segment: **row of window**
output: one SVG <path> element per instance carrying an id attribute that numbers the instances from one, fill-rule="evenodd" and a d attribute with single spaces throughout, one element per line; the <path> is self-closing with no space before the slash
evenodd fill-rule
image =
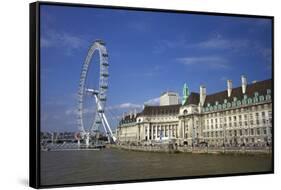
<path id="1" fill-rule="evenodd" d="M 176 124 L 174 125 L 153 125 L 150 129 L 149 127 L 150 133 L 152 130 L 154 134 L 157 129 L 157 132 L 165 132 L 169 130 L 173 131 L 176 130 L 177 130 L 177 126 L 179 125 Z M 148 127 L 146 127 L 145 130 L 146 134 L 148 130 Z"/>
<path id="2" fill-rule="evenodd" d="M 264 143 L 269 142 L 269 139 L 266 137 L 262 137 L 264 138 L 247 138 L 235 139 L 237 140 L 233 139 L 226 139 L 225 142 L 227 144 L 235 144 L 240 143 L 238 144 L 245 143 Z M 210 139 L 206 140 L 209 143 L 213 144 L 215 143 L 220 144 L 224 143 L 224 140 L 220 139 L 211 139 L 209 140 Z"/>
<path id="3" fill-rule="evenodd" d="M 215 123 L 215 124 L 220 123 L 232 122 L 233 121 L 235 122 L 239 120 L 240 123 L 244 118 L 244 121 L 253 120 L 253 115 L 255 115 L 255 119 L 258 120 L 263 119 L 261 120 L 265 120 L 267 114 L 270 119 L 271 117 L 272 119 L 272 113 L 273 112 L 269 111 L 267 113 L 265 111 L 261 112 L 256 112 L 255 114 L 249 113 L 251 114 L 237 115 L 225 117 L 215 118 L 210 119 L 206 119 L 206 125 L 212 124 Z"/>
<path id="4" fill-rule="evenodd" d="M 203 128 L 208 130 L 211 129 L 216 129 L 226 127 L 235 127 L 240 126 L 238 127 L 246 126 L 251 125 L 249 126 L 256 125 L 265 125 L 269 124 L 272 125 L 272 119 L 267 119 L 269 120 L 263 119 L 261 120 L 250 120 L 249 122 L 247 121 L 241 122 L 243 121 L 237 122 L 233 122 L 221 124 L 215 124 L 207 125 L 204 127 Z"/>
<path id="5" fill-rule="evenodd" d="M 151 115 L 173 115 L 178 114 L 179 110 L 177 109 L 165 109 L 161 110 L 153 110 L 151 111 Z"/>
<path id="6" fill-rule="evenodd" d="M 268 135 L 272 133 L 272 128 L 262 127 L 263 128 L 249 129 L 231 130 L 229 130 L 225 131 L 225 136 L 238 136 L 259 135 Z M 223 131 L 214 131 L 212 132 L 205 132 L 203 133 L 204 137 L 224 137 L 224 135 Z"/>
<path id="7" fill-rule="evenodd" d="M 241 113 L 248 112 L 252 111 L 253 112 L 261 110 L 268 109 L 268 108 L 270 109 L 272 108 L 272 104 L 271 103 L 269 104 L 264 104 L 256 106 L 247 107 L 235 109 L 229 110 L 223 112 L 219 112 L 213 113 L 205 114 L 205 117 L 208 118 L 222 116 L 232 114 L 237 114 Z"/>

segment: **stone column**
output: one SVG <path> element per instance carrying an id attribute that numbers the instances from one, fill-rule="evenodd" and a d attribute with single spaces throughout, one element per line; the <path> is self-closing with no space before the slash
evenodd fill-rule
<path id="1" fill-rule="evenodd" d="M 154 126 L 152 125 L 150 125 L 150 130 L 151 140 L 153 140 L 153 130 Z"/>
<path id="2" fill-rule="evenodd" d="M 162 135 L 162 139 L 163 139 L 164 133 L 163 125 L 160 126 L 161 131 L 160 129 Z"/>
<path id="3" fill-rule="evenodd" d="M 149 136 L 148 134 L 148 139 L 151 140 L 151 127 L 149 123 L 148 126 L 149 124 L 148 129 L 149 129 L 148 132 Z"/>
<path id="4" fill-rule="evenodd" d="M 149 141 L 149 125 L 146 126 L 147 130 L 147 141 Z"/>
<path id="5" fill-rule="evenodd" d="M 158 125 L 156 125 L 155 133 L 156 133 L 155 139 L 157 139 L 158 133 Z"/>
<path id="6" fill-rule="evenodd" d="M 168 138 L 170 138 L 170 127 L 172 126 L 168 125 L 167 128 L 168 126 Z"/>
<path id="7" fill-rule="evenodd" d="M 166 128 L 164 124 L 163 126 L 163 137 L 167 137 L 165 135 Z"/>
<path id="8" fill-rule="evenodd" d="M 175 130 L 175 137 L 177 138 L 178 137 L 177 130 L 177 125 L 174 126 Z"/>
<path id="9" fill-rule="evenodd" d="M 174 133 L 175 135 L 175 130 L 174 132 L 175 128 L 175 125 L 171 125 L 171 137 L 173 137 L 173 131 Z"/>

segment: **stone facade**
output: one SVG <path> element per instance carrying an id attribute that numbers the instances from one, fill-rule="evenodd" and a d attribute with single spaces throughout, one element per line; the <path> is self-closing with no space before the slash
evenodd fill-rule
<path id="1" fill-rule="evenodd" d="M 200 93 L 191 92 L 184 104 L 161 106 L 145 106 L 142 112 L 135 114 L 128 115 L 123 117 L 117 129 L 117 142 L 120 144 L 126 144 L 147 145 L 172 142 L 178 145 L 197 146 L 262 146 L 271 145 L 272 139 L 272 96 L 271 79 L 266 80 L 249 84 L 246 83 L 246 78 L 242 75 L 242 86 L 232 89 L 232 81 L 227 81 L 227 90 L 207 95 L 205 86 L 200 86 Z"/>

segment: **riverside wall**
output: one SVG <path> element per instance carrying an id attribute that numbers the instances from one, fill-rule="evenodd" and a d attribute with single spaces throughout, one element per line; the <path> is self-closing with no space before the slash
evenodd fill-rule
<path id="1" fill-rule="evenodd" d="M 168 144 L 149 146 L 145 146 L 127 145 L 123 145 L 111 144 L 106 146 L 108 147 L 106 148 L 114 148 L 132 151 L 136 151 L 155 152 L 178 153 L 201 153 L 222 154 L 226 153 L 237 154 L 271 154 L 272 152 L 272 148 L 267 146 L 268 147 L 215 147 L 200 147 L 180 146 L 176 146 L 172 144 Z"/>

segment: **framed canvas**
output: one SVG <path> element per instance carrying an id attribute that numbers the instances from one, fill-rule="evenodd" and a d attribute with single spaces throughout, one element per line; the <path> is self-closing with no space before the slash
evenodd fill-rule
<path id="1" fill-rule="evenodd" d="M 170 10 L 46 2 L 30 3 L 30 186 L 36 188 L 138 182 L 225 176 L 268 174 L 274 172 L 274 54 L 274 18 L 270 16 L 201 12 L 185 10 Z"/>

